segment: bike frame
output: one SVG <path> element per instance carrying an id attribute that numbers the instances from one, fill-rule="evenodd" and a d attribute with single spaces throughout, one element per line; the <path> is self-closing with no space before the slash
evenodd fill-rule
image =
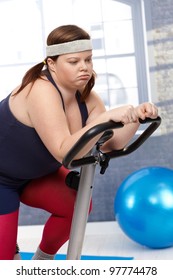
<path id="1" fill-rule="evenodd" d="M 158 117 L 155 119 L 146 118 L 143 122 L 143 120 L 139 120 L 141 124 L 151 123 L 149 125 L 135 141 L 131 144 L 120 150 L 116 150 L 109 152 L 105 154 L 100 151 L 100 146 L 106 141 L 112 137 L 112 129 L 115 129 L 123 127 L 123 123 L 118 123 L 111 121 L 100 124 L 95 126 L 86 132 L 76 143 L 71 149 L 63 160 L 63 164 L 66 168 L 71 169 L 75 168 L 80 167 L 80 177 L 78 190 L 76 200 L 72 223 L 66 259 L 69 260 L 80 260 L 87 222 L 89 213 L 89 209 L 93 190 L 93 184 L 95 172 L 96 165 L 100 163 L 101 169 L 101 174 L 103 174 L 108 166 L 109 160 L 113 158 L 127 155 L 131 153 L 141 146 L 159 126 L 161 123 L 161 119 L 162 118 Z M 83 158 L 74 160 L 75 157 L 82 148 L 93 138 L 103 132 L 103 135 L 90 152 L 90 153 Z"/>

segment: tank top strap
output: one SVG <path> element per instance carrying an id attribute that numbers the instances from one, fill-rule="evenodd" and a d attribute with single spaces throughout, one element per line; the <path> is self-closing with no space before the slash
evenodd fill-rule
<path id="1" fill-rule="evenodd" d="M 55 87 L 59 93 L 61 98 L 64 111 L 65 111 L 65 107 L 63 99 L 61 92 L 56 84 L 53 79 L 51 75 L 48 70 L 44 72 L 46 73 L 45 74 L 48 79 Z"/>
<path id="2" fill-rule="evenodd" d="M 81 114 L 82 122 L 82 126 L 83 128 L 86 124 L 86 123 L 88 116 L 88 112 L 87 107 L 85 102 L 81 102 L 81 95 L 79 91 L 76 92 L 76 97 L 78 104 Z"/>

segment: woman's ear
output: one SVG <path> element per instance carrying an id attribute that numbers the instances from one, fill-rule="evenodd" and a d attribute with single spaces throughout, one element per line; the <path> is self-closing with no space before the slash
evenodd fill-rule
<path id="1" fill-rule="evenodd" d="M 55 71 L 54 66 L 55 68 L 55 61 L 50 58 L 47 59 L 47 64 L 50 70 L 54 72 Z"/>

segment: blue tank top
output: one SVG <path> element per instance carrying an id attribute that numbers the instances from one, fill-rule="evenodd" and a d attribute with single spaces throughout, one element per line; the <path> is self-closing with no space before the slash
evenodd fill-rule
<path id="1" fill-rule="evenodd" d="M 61 165 L 50 153 L 42 142 L 34 128 L 32 128 L 23 124 L 16 119 L 10 110 L 9 105 L 9 95 L 5 99 L 0 102 L 0 184 L 19 186 L 24 184 L 32 179 L 41 177 L 53 172 L 57 170 Z M 81 114 L 82 122 L 82 126 L 85 126 L 88 117 L 88 113 L 87 108 L 85 102 L 80 102 L 80 93 L 76 92 L 76 97 Z M 64 104 L 62 96 L 59 90 L 49 74 L 47 74 L 48 79 L 53 83 L 61 97 L 62 101 L 62 105 L 64 109 Z"/>

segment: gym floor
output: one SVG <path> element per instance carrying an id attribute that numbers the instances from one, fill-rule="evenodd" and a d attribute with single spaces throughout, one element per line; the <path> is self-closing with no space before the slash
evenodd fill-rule
<path id="1" fill-rule="evenodd" d="M 122 258 L 128 258 L 136 260 L 173 260 L 173 247 L 168 248 L 164 249 L 150 249 L 140 245 L 128 238 L 122 231 L 118 226 L 117 222 L 113 221 L 114 222 L 88 222 L 86 228 L 85 237 L 82 250 L 82 255 L 95 256 L 104 256 Z M 39 243 L 41 237 L 43 226 L 41 225 L 35 225 L 31 226 L 19 226 L 18 240 L 20 247 L 21 252 L 26 252 L 30 253 L 35 251 Z M 68 241 L 60 250 L 57 254 L 66 254 L 68 246 Z"/>

